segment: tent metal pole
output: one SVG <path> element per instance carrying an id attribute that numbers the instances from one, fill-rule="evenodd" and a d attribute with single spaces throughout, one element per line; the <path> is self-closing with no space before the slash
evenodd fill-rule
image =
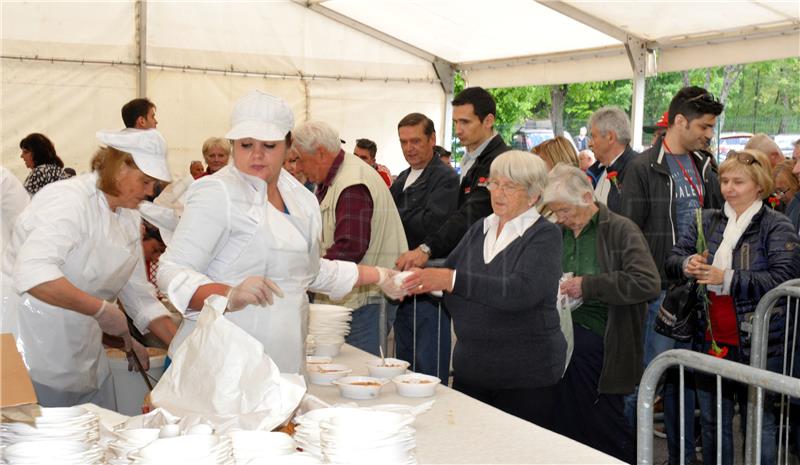
<path id="1" fill-rule="evenodd" d="M 635 148 L 642 147 L 642 143 L 644 102 L 646 82 L 645 78 L 646 74 L 648 53 L 646 43 L 630 35 L 627 39 L 625 47 L 630 61 L 633 73 L 633 90 L 631 110 L 631 119 L 632 135 L 631 146 Z"/>
<path id="2" fill-rule="evenodd" d="M 440 133 L 442 138 L 441 145 L 450 152 L 452 144 L 452 116 L 453 110 L 452 105 L 452 101 L 454 97 L 455 75 L 455 71 L 452 65 L 446 62 L 434 61 L 432 63 L 441 83 L 445 99 L 444 106 L 443 119 L 440 124 Z"/>
<path id="3" fill-rule="evenodd" d="M 147 0 L 138 0 L 137 5 L 138 9 L 137 22 L 139 52 L 138 63 L 138 96 L 145 99 L 147 95 L 147 68 L 146 64 L 147 52 Z"/>

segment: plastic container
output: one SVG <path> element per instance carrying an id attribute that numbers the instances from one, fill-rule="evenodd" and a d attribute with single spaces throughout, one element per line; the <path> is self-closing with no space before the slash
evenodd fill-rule
<path id="1" fill-rule="evenodd" d="M 129 372 L 126 354 L 121 350 L 108 348 L 106 352 L 110 365 L 113 378 L 118 412 L 130 416 L 141 415 L 143 400 L 148 393 L 147 387 L 140 373 L 133 371 Z M 164 372 L 164 363 L 166 356 L 166 349 L 148 348 L 150 356 L 150 368 L 147 373 L 155 379 L 159 379 Z M 151 384 L 155 385 L 152 379 Z"/>

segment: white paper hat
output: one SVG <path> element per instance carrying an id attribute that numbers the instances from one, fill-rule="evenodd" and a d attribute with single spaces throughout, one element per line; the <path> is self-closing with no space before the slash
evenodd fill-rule
<path id="1" fill-rule="evenodd" d="M 95 134 L 101 142 L 120 151 L 131 154 L 138 168 L 147 175 L 160 180 L 167 181 L 172 180 L 167 163 L 167 143 L 163 136 L 155 129 L 148 129 L 144 130 L 129 128 L 119 131 L 99 131 Z"/>
<path id="2" fill-rule="evenodd" d="M 227 139 L 236 140 L 250 137 L 262 141 L 276 141 L 284 139 L 294 126 L 294 119 L 292 111 L 288 104 L 282 99 L 258 90 L 252 90 L 239 99 L 234 106 L 231 117 L 231 129 L 226 135 Z"/>

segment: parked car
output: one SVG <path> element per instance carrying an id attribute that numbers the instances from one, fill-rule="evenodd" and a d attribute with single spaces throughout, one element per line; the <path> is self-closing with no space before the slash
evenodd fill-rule
<path id="1" fill-rule="evenodd" d="M 717 156 L 718 163 L 720 163 L 724 161 L 729 150 L 742 150 L 753 135 L 752 133 L 740 132 L 724 132 L 720 134 L 718 145 Z"/>
<path id="2" fill-rule="evenodd" d="M 794 147 L 794 142 L 800 139 L 800 134 L 779 134 L 772 137 L 781 150 L 784 156 L 788 158 L 792 158 Z"/>
<path id="3" fill-rule="evenodd" d="M 554 138 L 554 134 L 552 129 L 529 129 L 525 128 L 519 130 L 513 135 L 511 144 L 514 149 L 529 151 L 534 147 L 547 140 Z M 577 148 L 571 135 L 568 131 L 564 131 L 564 135 L 578 152 Z"/>

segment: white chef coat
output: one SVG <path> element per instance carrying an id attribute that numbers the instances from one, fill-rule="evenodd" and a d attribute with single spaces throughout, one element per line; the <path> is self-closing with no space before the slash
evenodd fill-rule
<path id="1" fill-rule="evenodd" d="M 2 213 L 0 217 L 0 228 L 2 228 L 2 235 L 0 245 L 0 253 L 4 249 L 5 245 L 9 243 L 13 226 L 18 216 L 28 204 L 30 200 L 30 196 L 16 176 L 4 167 L 0 166 L 0 202 L 2 205 Z"/>
<path id="2" fill-rule="evenodd" d="M 39 191 L 19 217 L 2 261 L 3 297 L 0 330 L 13 332 L 35 385 L 43 388 L 37 392 L 41 404 L 50 406 L 69 405 L 75 402 L 93 400 L 92 395 L 100 393 L 100 387 L 109 384 L 110 369 L 101 342 L 102 332 L 93 317 L 44 303 L 26 292 L 33 287 L 62 277 L 83 291 L 101 299 L 110 300 L 120 299 L 136 327 L 143 333 L 147 333 L 150 322 L 170 313 L 157 299 L 153 285 L 148 282 L 145 272 L 140 227 L 141 221 L 137 210 L 118 208 L 116 212 L 110 209 L 106 197 L 97 187 L 97 173 L 90 173 L 46 186 Z"/>
<path id="3" fill-rule="evenodd" d="M 321 216 L 317 198 L 285 170 L 281 170 L 277 185 L 289 213 L 280 212 L 267 201 L 267 185 L 263 180 L 243 173 L 230 164 L 213 175 L 198 179 L 190 186 L 181 220 L 166 253 L 160 257 L 157 279 L 159 286 L 185 318 L 170 348 L 173 353 L 193 328 L 199 312 L 188 310 L 189 301 L 200 286 L 216 282 L 235 287 L 248 276 L 265 276 L 280 286 L 285 298 L 275 297 L 275 304 L 265 307 L 251 305 L 240 311 L 226 313 L 226 317 L 264 344 L 265 351 L 276 363 L 282 372 L 300 372 L 304 364 L 304 348 L 308 309 L 307 291 L 326 293 L 338 300 L 351 291 L 358 277 L 357 264 L 320 259 Z"/>

